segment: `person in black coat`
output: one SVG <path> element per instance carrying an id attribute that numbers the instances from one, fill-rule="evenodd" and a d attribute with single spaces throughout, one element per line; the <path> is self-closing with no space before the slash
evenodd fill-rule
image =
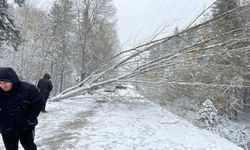
<path id="1" fill-rule="evenodd" d="M 44 106 L 42 110 L 42 112 L 46 112 L 45 107 L 46 107 L 46 103 L 50 93 L 53 88 L 52 82 L 50 80 L 50 75 L 47 73 L 45 73 L 43 77 L 43 79 L 40 79 L 37 85 L 37 86 L 42 94 L 43 96 Z"/>
<path id="2" fill-rule="evenodd" d="M 35 127 L 38 123 L 37 117 L 42 109 L 43 105 L 43 100 L 41 94 L 35 86 L 31 84 L 26 82 L 20 81 L 16 73 L 12 68 L 6 67 L 0 67 L 0 131 L 6 150 L 18 150 L 18 142 L 20 141 L 25 150 L 37 150 L 36 146 L 34 142 L 34 131 Z"/>

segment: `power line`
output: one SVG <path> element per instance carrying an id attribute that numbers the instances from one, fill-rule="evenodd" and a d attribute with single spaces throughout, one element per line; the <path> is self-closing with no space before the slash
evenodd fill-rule
<path id="1" fill-rule="evenodd" d="M 164 8 L 166 0 L 164 0 L 160 7 L 160 8 L 155 18 L 154 19 L 154 20 L 151 25 L 149 29 L 148 33 L 150 33 L 152 29 L 154 24 L 158 18 L 160 14 L 160 13 L 162 10 L 162 8 Z M 166 18 L 168 18 L 168 17 L 171 13 L 172 11 L 175 7 L 177 3 L 177 1 L 175 0 L 174 2 L 167 13 Z M 159 31 L 159 28 L 158 29 L 154 29 L 156 30 L 152 33 L 158 32 L 156 31 Z M 165 28 L 164 26 L 163 30 Z"/>
<path id="2" fill-rule="evenodd" d="M 157 13 L 157 14 L 152 23 L 149 29 L 150 32 L 154 24 L 157 20 L 162 9 L 165 4 L 165 2 L 167 1 L 163 0 L 160 6 L 160 8 Z"/>

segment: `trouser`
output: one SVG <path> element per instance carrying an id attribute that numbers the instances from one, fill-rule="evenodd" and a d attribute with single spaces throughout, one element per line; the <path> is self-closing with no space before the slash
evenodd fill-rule
<path id="1" fill-rule="evenodd" d="M 47 93 L 42 93 L 44 105 L 42 109 L 43 112 L 45 112 L 46 104 L 47 100 L 49 96 L 49 94 Z"/>
<path id="2" fill-rule="evenodd" d="M 34 134 L 35 134 L 34 130 L 26 130 L 28 131 L 24 131 L 18 134 L 2 134 L 2 137 L 6 150 L 18 150 L 18 142 L 20 141 L 21 144 L 25 150 L 37 150 L 37 148 L 34 142 Z"/>

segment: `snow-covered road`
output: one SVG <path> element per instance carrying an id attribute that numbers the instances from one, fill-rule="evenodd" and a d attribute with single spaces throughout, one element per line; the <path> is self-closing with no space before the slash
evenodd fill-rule
<path id="1" fill-rule="evenodd" d="M 39 150 L 242 150 L 234 144 L 216 135 L 212 134 L 207 131 L 199 129 L 168 111 L 151 102 L 140 102 L 118 103 L 95 103 L 95 98 L 79 97 L 62 101 L 48 104 L 48 113 L 42 113 L 39 118 L 39 124 L 36 131 L 36 141 Z M 0 141 L 0 149 L 3 149 L 3 145 Z"/>

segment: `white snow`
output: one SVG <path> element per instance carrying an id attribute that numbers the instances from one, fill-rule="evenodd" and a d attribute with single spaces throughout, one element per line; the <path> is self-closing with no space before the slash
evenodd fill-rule
<path id="1" fill-rule="evenodd" d="M 50 102 L 47 107 L 48 113 L 42 113 L 39 117 L 39 124 L 36 129 L 36 141 L 39 150 L 242 150 L 242 149 L 229 141 L 209 132 L 209 131 L 199 129 L 191 124 L 157 105 L 149 101 L 131 101 L 124 103 L 117 102 L 115 103 L 98 103 L 95 101 L 101 97 L 94 96 L 92 97 L 87 95 L 75 97 L 58 102 Z M 4 149 L 2 142 L 0 142 L 0 149 Z"/>

